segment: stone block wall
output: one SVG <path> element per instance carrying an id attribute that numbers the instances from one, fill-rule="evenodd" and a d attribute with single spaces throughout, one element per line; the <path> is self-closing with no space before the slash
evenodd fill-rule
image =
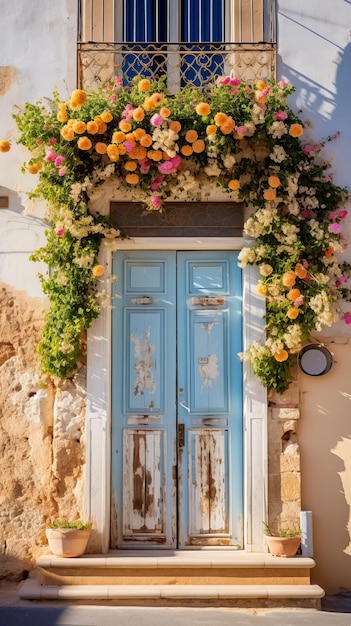
<path id="1" fill-rule="evenodd" d="M 40 338 L 45 315 L 46 303 L 45 299 L 28 297 L 25 292 L 19 292 L 4 284 L 0 284 L 0 516 L 0 578 L 22 579 L 33 566 L 37 557 L 46 550 L 45 528 L 48 522 L 59 517 L 73 519 L 84 516 L 85 412 L 85 369 L 83 365 L 75 381 L 68 381 L 57 387 L 40 375 L 36 352 L 36 346 Z"/>

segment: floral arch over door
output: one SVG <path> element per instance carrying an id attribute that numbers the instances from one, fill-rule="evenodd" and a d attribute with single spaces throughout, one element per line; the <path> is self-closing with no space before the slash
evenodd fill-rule
<path id="1" fill-rule="evenodd" d="M 119 191 L 122 199 L 128 192 L 148 211 L 162 211 L 164 200 L 199 200 L 204 186 L 219 186 L 226 191 L 233 204 L 244 203 L 251 208 L 251 215 L 244 225 L 244 232 L 253 239 L 253 246 L 240 252 L 240 265 L 258 264 L 261 278 L 257 286 L 258 295 L 266 299 L 266 338 L 250 346 L 244 358 L 248 359 L 264 386 L 283 392 L 289 385 L 291 365 L 296 362 L 296 354 L 311 333 L 342 318 L 349 323 L 351 314 L 341 311 L 339 300 L 351 300 L 348 285 L 350 266 L 338 259 L 347 246 L 340 229 L 347 212 L 344 206 L 349 193 L 333 183 L 328 164 L 321 157 L 322 145 L 304 137 L 304 124 L 288 105 L 288 97 L 295 89 L 285 81 L 249 84 L 225 75 L 205 89 L 186 88 L 173 95 L 168 93 L 162 80 L 152 83 L 146 78 L 137 79 L 131 88 L 124 88 L 118 77 L 90 93 L 76 89 L 66 103 L 56 92 L 49 107 L 29 103 L 14 116 L 19 132 L 18 141 L 32 153 L 22 168 L 39 178 L 31 197 L 46 199 L 48 220 L 47 245 L 33 255 L 32 259 L 45 261 L 51 269 L 50 275 L 42 277 L 42 284 L 51 304 L 39 349 L 43 373 L 60 378 L 73 376 L 82 349 L 81 336 L 97 316 L 103 303 L 97 282 L 105 270 L 97 259 L 102 239 L 117 239 L 121 233 L 106 222 L 106 217 L 91 210 L 91 199 L 98 188 L 108 184 Z M 10 150 L 10 142 L 4 139 L 0 144 L 1 153 Z"/>

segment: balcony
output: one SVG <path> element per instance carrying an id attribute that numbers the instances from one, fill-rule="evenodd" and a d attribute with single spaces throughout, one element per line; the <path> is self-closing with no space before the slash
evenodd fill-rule
<path id="1" fill-rule="evenodd" d="M 275 44 L 259 43 L 226 43 L 222 44 L 212 43 L 130 43 L 78 42 L 78 87 L 89 90 L 115 76 L 123 77 L 124 85 L 130 84 L 135 76 L 142 76 L 156 79 L 165 74 L 167 75 L 167 86 L 172 93 L 185 86 L 205 86 L 221 75 L 232 75 L 249 82 L 275 77 L 276 51 Z"/>
<path id="2" fill-rule="evenodd" d="M 141 41 L 123 42 L 123 21 L 120 17 L 123 13 L 119 0 L 79 0 L 78 38 L 77 47 L 77 66 L 78 86 L 88 90 L 92 89 L 115 76 L 120 76 L 126 86 L 132 82 L 135 76 L 145 76 L 152 79 L 167 75 L 167 88 L 173 93 L 186 86 L 205 86 L 213 82 L 218 75 L 232 75 L 249 82 L 275 77 L 276 57 L 275 30 L 275 0 L 225 0 L 227 9 L 227 26 L 224 43 L 165 41 L 149 42 Z M 169 10 L 173 10 L 176 3 L 172 0 Z M 235 40 L 230 43 L 229 36 Z"/>

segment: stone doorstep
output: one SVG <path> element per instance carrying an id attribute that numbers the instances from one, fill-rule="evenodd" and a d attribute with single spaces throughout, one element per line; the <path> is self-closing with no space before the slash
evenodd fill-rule
<path id="1" fill-rule="evenodd" d="M 116 557 L 114 552 L 107 555 L 87 555 L 77 558 L 62 558 L 49 555 L 41 557 L 36 561 L 41 573 L 41 581 L 43 585 L 144 585 L 146 580 L 151 585 L 216 585 L 237 584 L 244 585 L 301 584 L 306 585 L 310 584 L 310 570 L 315 564 L 312 559 L 302 557 L 290 558 L 279 558 L 266 554 L 257 554 L 214 552 L 178 552 L 172 553 L 160 552 L 136 552 L 120 551 Z"/>
<path id="2" fill-rule="evenodd" d="M 28 579 L 19 586 L 18 594 L 21 600 L 44 601 L 66 601 L 87 604 L 96 602 L 101 603 L 128 605 L 136 604 L 158 606 L 166 603 L 169 606 L 220 606 L 245 607 L 293 607 L 319 609 L 324 592 L 318 585 L 180 585 L 83 585 L 42 586 L 37 579 Z"/>

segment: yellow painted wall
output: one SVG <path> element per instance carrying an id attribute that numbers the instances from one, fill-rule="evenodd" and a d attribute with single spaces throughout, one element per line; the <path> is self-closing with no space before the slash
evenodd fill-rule
<path id="1" fill-rule="evenodd" d="M 299 373 L 299 379 L 301 394 L 301 420 L 299 426 L 299 439 L 301 450 L 302 491 L 302 509 L 313 511 L 314 557 L 317 564 L 311 575 L 327 592 L 333 594 L 339 592 L 341 587 L 351 589 L 351 522 L 350 517 L 351 495 L 351 340 L 339 338 L 336 343 L 325 342 L 326 346 L 334 353 L 334 366 L 331 372 L 321 377 L 312 377 Z"/>

